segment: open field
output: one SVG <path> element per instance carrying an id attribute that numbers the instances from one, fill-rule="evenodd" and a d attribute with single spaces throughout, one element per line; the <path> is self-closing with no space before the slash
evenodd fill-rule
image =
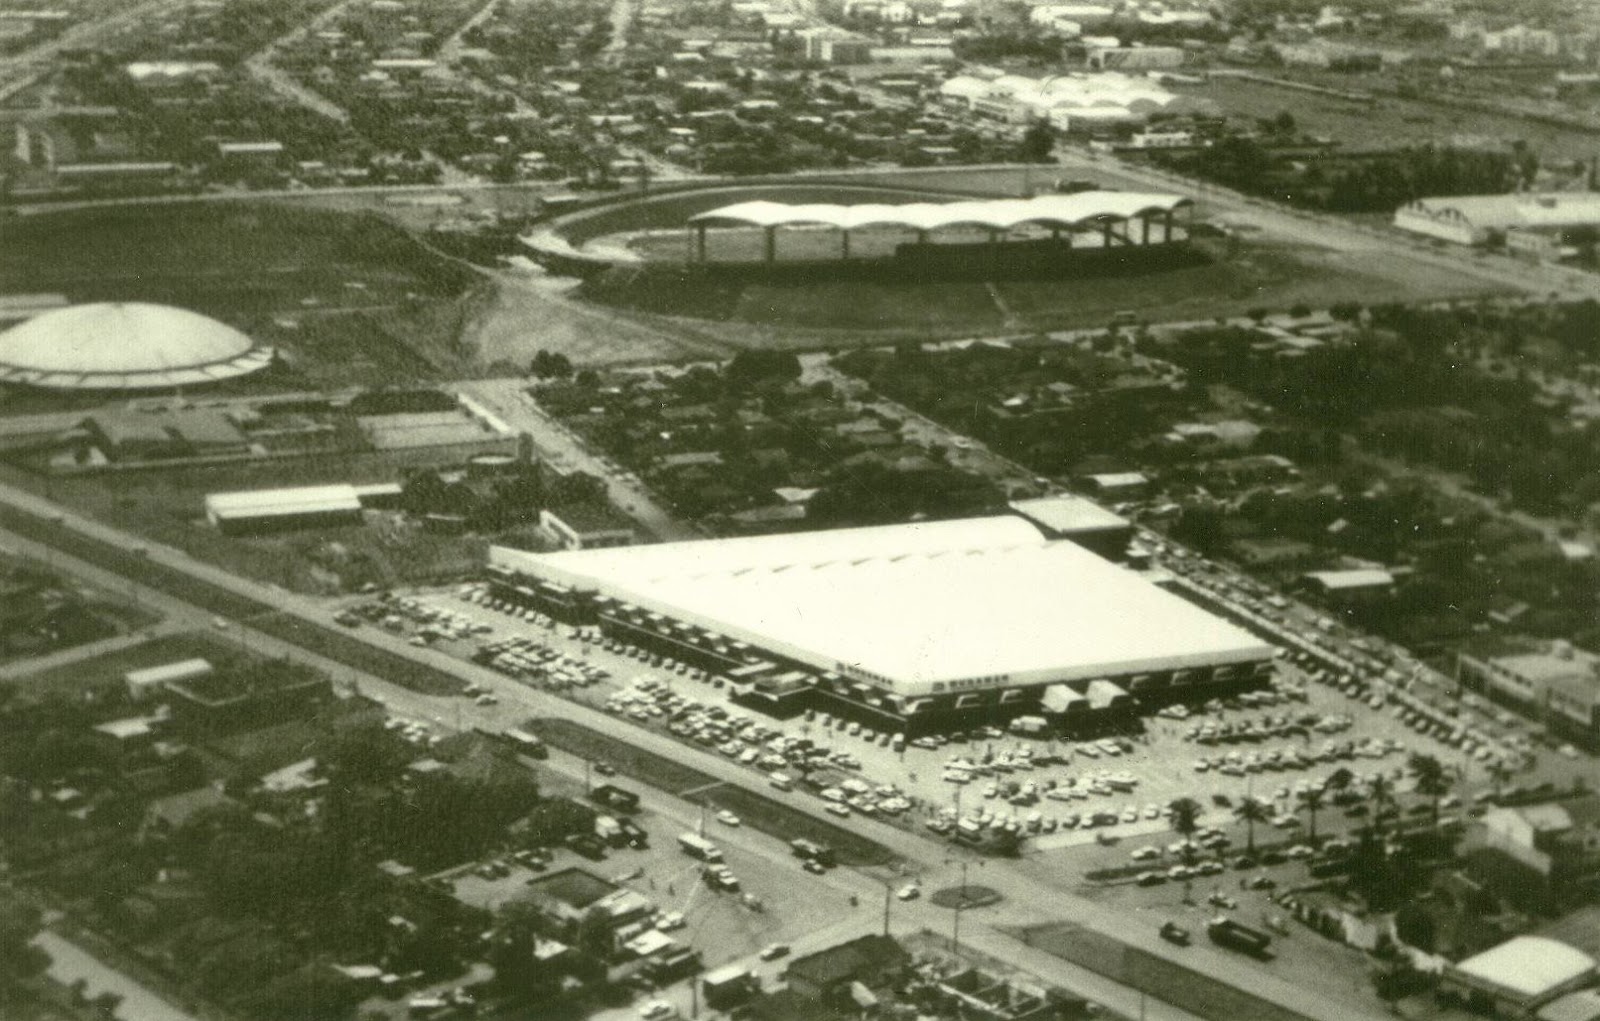
<path id="1" fill-rule="evenodd" d="M 1159 1000 L 1177 1004 L 1198 1015 L 1218 1021 L 1299 1021 L 1303 1016 L 1217 980 L 1198 970 L 1186 968 L 1067 921 L 1063 923 L 1020 930 L 1010 933 L 1026 943 L 1142 991 Z M 1206 940 L 1203 930 L 1192 930 L 1198 941 Z"/>
<path id="2" fill-rule="evenodd" d="M 376 674 L 404 687 L 427 694 L 450 694 L 460 692 L 463 683 L 451 674 L 427 666 L 356 639 L 330 627 L 315 626 L 276 611 L 268 605 L 195 578 L 110 543 L 57 527 L 48 521 L 0 503 L 0 527 L 37 541 L 47 542 L 67 554 L 122 575 L 161 592 L 205 605 L 222 619 L 245 620 L 266 633 L 289 636 L 324 657 L 365 672 Z"/>
<path id="3" fill-rule="evenodd" d="M 1198 241 L 1193 246 L 1209 258 L 1195 264 L 1123 274 L 1107 273 L 1055 279 L 890 282 L 855 279 L 762 282 L 719 276 L 714 268 L 652 279 L 650 270 L 625 283 L 597 285 L 589 290 L 621 305 L 646 310 L 654 303 L 682 316 L 702 316 L 714 322 L 757 324 L 773 331 L 766 337 L 748 337 L 747 342 L 801 348 L 847 342 L 839 333 L 822 336 L 807 331 L 861 331 L 861 342 L 881 342 L 895 331 L 924 338 L 1023 329 L 1038 330 L 1101 326 L 1116 312 L 1130 308 L 1151 322 L 1209 319 L 1221 315 L 1239 315 L 1256 308 L 1282 310 L 1304 301 L 1318 307 L 1343 300 L 1370 303 L 1415 301 L 1480 295 L 1488 289 L 1481 283 L 1377 249 L 1355 253 L 1337 252 L 1316 246 L 1273 242 L 1248 235 L 1234 248 Z"/>
<path id="4" fill-rule="evenodd" d="M 421 447 L 415 450 L 245 461 L 240 463 L 54 478 L 49 484 L 50 493 L 63 504 L 237 572 L 297 591 L 329 592 L 371 581 L 381 585 L 451 578 L 481 563 L 482 542 L 471 536 L 435 535 L 396 515 L 373 512 L 366 525 L 292 531 L 276 535 L 227 537 L 205 523 L 202 504 L 207 493 L 302 485 L 401 481 L 405 469 L 451 462 L 460 458 Z M 13 468 L 0 470 L 8 480 L 36 491 L 45 488 L 44 480 Z"/>
<path id="5" fill-rule="evenodd" d="M 197 203 L 60 212 L 8 220 L 0 253 L 0 293 L 63 293 L 71 302 L 142 301 L 175 305 L 216 317 L 281 350 L 292 373 L 315 384 L 384 383 L 426 378 L 457 369 L 450 310 L 479 280 L 472 272 L 431 254 L 402 231 L 374 216 L 296 209 L 274 204 Z M 261 387 L 260 380 L 232 385 Z"/>
<path id="6" fill-rule="evenodd" d="M 1385 97 L 1370 105 L 1245 80 L 1217 78 L 1202 86 L 1175 87 L 1175 91 L 1214 101 L 1224 112 L 1244 117 L 1271 118 L 1286 110 L 1294 117 L 1299 130 L 1311 135 L 1328 137 L 1355 151 L 1394 146 L 1431 144 L 1444 145 L 1456 139 L 1485 140 L 1508 147 L 1514 140 L 1523 139 L 1546 162 L 1592 158 L 1600 136 L 1579 130 L 1556 127 L 1505 115 L 1464 109 L 1446 105 Z M 1329 76 L 1324 83 L 1334 87 L 1359 90 L 1372 87 L 1359 76 Z"/>
<path id="7" fill-rule="evenodd" d="M 126 672 L 193 658 L 215 658 L 224 654 L 237 655 L 239 649 L 218 637 L 202 633 L 186 633 L 159 636 L 136 645 L 32 673 L 18 684 L 31 692 L 55 689 L 68 692 L 122 685 Z"/>

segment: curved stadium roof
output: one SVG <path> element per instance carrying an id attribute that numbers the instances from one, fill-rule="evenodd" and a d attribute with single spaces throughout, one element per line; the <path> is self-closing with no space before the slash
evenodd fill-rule
<path id="1" fill-rule="evenodd" d="M 271 347 L 256 346 L 248 336 L 216 320 L 180 308 L 144 303 L 93 303 L 51 311 L 0 333 L 0 382 L 56 389 L 115 390 L 156 389 L 204 384 L 245 375 L 267 367 L 274 357 Z"/>
<path id="2" fill-rule="evenodd" d="M 972 225 L 1004 230 L 1024 224 L 1071 227 L 1108 220 L 1127 220 L 1159 213 L 1170 213 L 1193 202 L 1181 195 L 1096 191 L 1062 195 L 1049 195 L 1032 198 L 930 203 L 837 205 L 833 204 L 790 204 L 765 201 L 748 201 L 718 208 L 689 217 L 691 223 L 727 221 L 763 227 L 817 224 L 848 230 L 868 226 L 895 226 L 926 230 L 962 225 Z"/>

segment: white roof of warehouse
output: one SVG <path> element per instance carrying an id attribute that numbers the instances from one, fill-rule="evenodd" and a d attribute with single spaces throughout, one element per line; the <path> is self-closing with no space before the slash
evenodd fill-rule
<path id="1" fill-rule="evenodd" d="M 1132 527 L 1129 520 L 1085 498 L 1070 494 L 1018 500 L 1008 504 L 1012 509 L 1024 517 L 1054 531 L 1065 533 Z"/>
<path id="2" fill-rule="evenodd" d="M 217 518 L 260 517 L 361 510 L 361 505 L 355 487 L 347 484 L 228 492 L 208 494 L 205 498 L 205 506 L 208 514 Z"/>
<path id="3" fill-rule="evenodd" d="M 927 695 L 948 681 L 986 678 L 998 686 L 1105 677 L 1114 674 L 1260 661 L 1270 656 L 1271 648 L 1229 623 L 1068 541 L 1049 542 L 1024 519 L 1010 516 L 538 555 L 495 546 L 490 562 L 581 590 L 594 590 L 822 669 L 862 672 L 882 679 L 901 695 Z"/>
<path id="4" fill-rule="evenodd" d="M 1489 950 L 1462 961 L 1454 966 L 1457 972 L 1485 983 L 1503 988 L 1523 997 L 1537 998 L 1595 971 L 1596 961 L 1587 954 L 1558 940 L 1533 936 L 1518 936 Z"/>
<path id="5" fill-rule="evenodd" d="M 1407 211 L 1440 220 L 1463 221 L 1476 227 L 1489 229 L 1546 228 L 1600 225 L 1600 195 L 1587 192 L 1547 192 L 1452 196 L 1435 196 L 1418 198 L 1405 207 Z"/>

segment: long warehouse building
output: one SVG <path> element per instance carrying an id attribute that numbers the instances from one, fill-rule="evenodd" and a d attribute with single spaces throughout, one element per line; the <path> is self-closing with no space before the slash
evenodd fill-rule
<path id="1" fill-rule="evenodd" d="M 998 720 L 1042 712 L 1063 722 L 1130 708 L 1134 699 L 1149 703 L 1258 685 L 1269 677 L 1274 650 L 1254 636 L 1071 541 L 1052 540 L 1022 516 L 995 517 L 547 554 L 491 547 L 489 565 L 495 596 L 579 624 L 597 623 L 605 633 L 725 676 L 740 699 L 780 714 L 815 705 L 919 733 L 972 720 Z"/>

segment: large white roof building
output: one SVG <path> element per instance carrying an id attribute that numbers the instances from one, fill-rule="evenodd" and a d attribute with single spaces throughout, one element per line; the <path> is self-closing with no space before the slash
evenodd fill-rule
<path id="1" fill-rule="evenodd" d="M 996 517 L 539 555 L 495 546 L 490 552 L 490 564 L 576 592 L 590 592 L 727 637 L 812 670 L 840 675 L 901 702 L 965 692 L 1093 682 L 1159 673 L 1167 676 L 1229 668 L 1248 674 L 1270 659 L 1273 649 L 1255 637 L 1070 541 L 1051 541 L 1021 517 Z"/>
<path id="2" fill-rule="evenodd" d="M 726 205 L 690 217 L 690 223 L 733 222 L 764 227 L 817 224 L 842 229 L 884 226 L 929 230 L 958 226 L 981 226 L 1005 231 L 1027 224 L 1073 228 L 1111 220 L 1124 221 L 1142 217 L 1169 216 L 1194 202 L 1183 195 L 1094 190 L 1067 194 L 1042 195 L 1026 199 L 996 199 L 929 203 L 796 204 L 757 200 Z"/>
<path id="3" fill-rule="evenodd" d="M 1585 192 L 1549 192 L 1427 197 L 1417 199 L 1397 209 L 1393 223 L 1398 228 L 1463 245 L 1480 245 L 1513 231 L 1556 231 L 1584 227 L 1600 227 L 1600 194 Z"/>
<path id="4" fill-rule="evenodd" d="M 1460 986 L 1492 999 L 1496 1006 L 1514 1012 L 1519 1012 L 1590 983 L 1596 974 L 1596 961 L 1586 953 L 1558 940 L 1534 936 L 1519 936 L 1449 967 L 1445 975 L 1446 985 Z"/>
<path id="5" fill-rule="evenodd" d="M 1074 120 L 1094 122 L 1116 121 L 1141 122 L 1154 113 L 1196 106 L 1194 101 L 1172 93 L 1151 77 L 1107 71 L 1087 73 L 1063 73 L 1038 78 L 1009 74 L 961 74 L 945 81 L 940 88 L 940 96 L 949 103 L 987 117 L 1014 122 L 1045 120 L 1062 129 L 1072 128 Z"/>
<path id="6" fill-rule="evenodd" d="M 116 390 L 164 389 L 205 384 L 254 373 L 272 364 L 273 348 L 255 345 L 248 336 L 221 322 L 188 310 L 155 304 L 110 302 L 79 305 L 46 312 L 0 334 L 0 382 L 55 389 Z"/>

